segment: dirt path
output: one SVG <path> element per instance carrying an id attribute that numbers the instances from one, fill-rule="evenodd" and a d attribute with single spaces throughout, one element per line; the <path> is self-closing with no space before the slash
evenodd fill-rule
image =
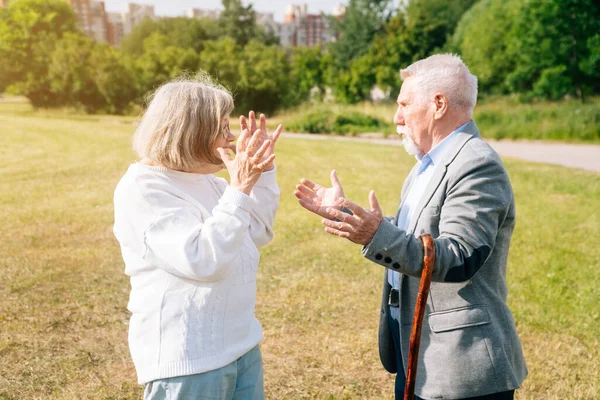
<path id="1" fill-rule="evenodd" d="M 557 164 L 572 168 L 577 168 L 600 173 L 600 145 L 592 144 L 575 144 L 549 143 L 533 141 L 496 141 L 488 140 L 488 142 L 502 157 L 517 158 L 529 161 Z M 305 138 L 317 140 L 333 140 L 369 142 L 379 144 L 401 146 L 401 140 L 374 138 L 361 138 L 337 136 L 304 134 L 284 134 L 283 136 L 287 138 Z"/>

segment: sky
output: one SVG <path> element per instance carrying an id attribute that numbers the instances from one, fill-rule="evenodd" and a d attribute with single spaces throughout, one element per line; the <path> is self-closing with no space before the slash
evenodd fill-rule
<path id="1" fill-rule="evenodd" d="M 104 0 L 105 4 L 106 10 L 110 12 L 121 12 L 126 10 L 128 1 L 141 4 L 155 4 L 155 14 L 159 16 L 180 16 L 185 14 L 186 10 L 190 8 L 217 9 L 221 9 L 221 0 Z M 318 13 L 322 12 L 330 14 L 335 6 L 339 4 L 347 4 L 347 0 L 251 0 L 255 10 L 259 12 L 273 12 L 275 15 L 275 20 L 280 22 L 283 21 L 283 16 L 288 4 L 307 4 L 309 13 Z M 243 0 L 243 4 L 248 4 L 249 0 Z"/>

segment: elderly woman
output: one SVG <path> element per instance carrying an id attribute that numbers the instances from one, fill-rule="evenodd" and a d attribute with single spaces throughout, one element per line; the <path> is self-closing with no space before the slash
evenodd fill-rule
<path id="1" fill-rule="evenodd" d="M 260 130 L 256 130 L 256 119 L 252 111 L 248 119 L 240 118 L 242 132 L 236 144 L 229 128 L 229 115 L 234 107 L 231 93 L 205 76 L 198 79 L 170 82 L 157 90 L 134 136 L 134 148 L 142 160 L 131 165 L 119 183 L 114 194 L 115 216 L 114 233 L 120 244 L 126 267 L 125 272 L 131 278 L 129 344 L 140 384 L 146 384 L 144 399 L 264 399 L 262 359 L 258 344 L 262 338 L 261 325 L 254 315 L 256 296 L 256 276 L 259 259 L 258 247 L 267 243 L 273 238 L 273 223 L 279 200 L 279 190 L 275 180 L 274 145 L 282 130 L 280 125 L 271 138 L 266 132 L 264 115 L 260 117 Z M 230 184 L 213 174 L 227 168 Z"/>

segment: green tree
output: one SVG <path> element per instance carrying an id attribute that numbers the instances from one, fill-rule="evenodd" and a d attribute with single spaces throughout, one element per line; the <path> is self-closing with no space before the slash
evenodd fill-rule
<path id="1" fill-rule="evenodd" d="M 153 32 L 144 42 L 143 47 L 144 51 L 142 55 L 133 62 L 137 77 L 137 92 L 142 96 L 148 92 L 153 90 L 161 84 L 179 75 L 184 71 L 191 72 L 196 71 L 198 63 L 198 55 L 191 47 L 187 49 L 169 45 L 169 38 L 161 33 Z M 141 97 L 138 102 L 144 102 Z"/>
<path id="2" fill-rule="evenodd" d="M 581 61 L 581 69 L 589 76 L 596 76 L 597 78 L 592 83 L 592 93 L 600 93 L 600 33 L 588 38 L 587 45 L 589 53 L 589 57 Z"/>
<path id="3" fill-rule="evenodd" d="M 291 88 L 289 77 L 291 72 L 286 53 L 275 46 L 269 46 L 257 40 L 253 40 L 246 45 L 243 51 L 243 62 L 239 63 L 239 78 L 236 89 L 239 90 L 236 100 L 239 110 L 255 109 L 262 112 L 270 113 L 277 109 L 285 106 L 287 101 L 287 95 Z"/>
<path id="4" fill-rule="evenodd" d="M 318 47 L 312 47 L 308 48 L 297 48 L 293 49 L 291 59 L 292 79 L 296 96 L 296 102 L 302 101 L 307 99 L 314 87 L 318 90 L 320 98 L 325 94 L 327 83 L 327 71 L 331 62 L 331 57 L 329 53 L 325 53 Z"/>
<path id="5" fill-rule="evenodd" d="M 226 37 L 216 41 L 207 42 L 204 50 L 200 55 L 199 69 L 209 72 L 212 76 L 217 78 L 222 84 L 232 89 L 237 85 L 239 68 L 239 64 L 245 61 L 242 59 L 243 51 L 242 47 L 237 44 L 233 38 Z"/>
<path id="6" fill-rule="evenodd" d="M 222 0 L 222 4 L 224 8 L 223 12 L 219 15 L 219 22 L 222 34 L 231 38 L 239 45 L 244 46 L 251 40 L 257 38 L 259 32 L 256 22 L 256 13 L 253 8 L 252 3 L 245 7 L 240 0 Z"/>
<path id="7" fill-rule="evenodd" d="M 515 60 L 515 68 L 507 74 L 506 80 L 509 90 L 523 93 L 540 98 L 558 99 L 569 93 L 582 99 L 593 91 L 600 76 L 599 71 L 590 71 L 586 64 L 590 58 L 598 57 L 594 53 L 594 48 L 589 47 L 590 39 L 600 32 L 600 13 L 592 0 L 530 0 L 521 3 L 508 39 L 507 51 L 508 57 Z"/>
<path id="8" fill-rule="evenodd" d="M 95 112 L 105 107 L 105 102 L 93 79 L 94 72 L 91 57 L 97 44 L 94 40 L 75 33 L 67 33 L 59 42 L 51 54 L 47 75 L 51 90 L 56 99 L 56 106 L 70 105 L 77 106 L 83 106 L 87 112 Z"/>
<path id="9" fill-rule="evenodd" d="M 368 53 L 362 56 L 361 64 L 369 67 L 363 69 L 370 75 L 369 79 L 364 81 L 367 84 L 372 85 L 376 84 L 384 91 L 390 89 L 394 91 L 399 87 L 399 69 L 408 65 L 413 62 L 414 55 L 414 51 L 406 21 L 406 14 L 403 12 L 399 12 L 386 24 L 383 32 L 375 37 L 369 49 Z M 366 93 L 363 88 L 363 93 L 368 94 Z"/>
<path id="10" fill-rule="evenodd" d="M 413 0 L 409 2 L 406 12 L 408 37 L 406 38 L 412 51 L 412 57 L 411 62 L 427 57 L 432 54 L 440 52 L 444 47 L 454 32 L 459 21 L 466 11 L 468 10 L 475 4 L 477 0 L 454 0 L 450 2 L 446 0 Z"/>
<path id="11" fill-rule="evenodd" d="M 453 38 L 453 47 L 458 49 L 474 74 L 478 76 L 481 90 L 485 92 L 518 93 L 524 98 L 558 99 L 568 94 L 582 98 L 591 93 L 597 93 L 600 75 L 594 68 L 596 56 L 595 37 L 600 30 L 600 12 L 593 0 L 481 0 L 463 18 Z"/>
<path id="12" fill-rule="evenodd" d="M 57 106 L 72 106 L 84 109 L 88 114 L 102 111 L 114 114 L 122 114 L 127 111 L 130 104 L 136 97 L 136 92 L 131 73 L 127 69 L 124 64 L 122 55 L 115 49 L 108 45 L 99 43 L 78 33 L 66 33 L 62 39 L 56 45 L 50 57 L 47 78 Z"/>
<path id="13" fill-rule="evenodd" d="M 102 95 L 105 101 L 104 111 L 113 114 L 123 114 L 127 112 L 131 104 L 138 96 L 133 72 L 128 66 L 122 53 L 110 46 L 106 45 L 98 45 L 93 53 L 90 60 L 94 68 L 94 73 L 93 78 L 98 90 Z"/>
<path id="14" fill-rule="evenodd" d="M 382 31 L 391 14 L 390 7 L 390 0 L 350 0 L 346 10 L 345 17 L 341 20 L 331 19 L 339 38 L 329 46 L 332 54 L 335 66 L 339 69 L 343 69 L 347 67 L 353 59 L 355 59 L 366 53 L 377 32 Z"/>
<path id="15" fill-rule="evenodd" d="M 48 68 L 50 56 L 57 42 L 66 32 L 76 32 L 76 18 L 70 6 L 61 0 L 21 0 L 10 3 L 0 14 L 0 87 L 9 84 L 13 85 L 18 92 L 28 97 L 35 107 L 53 106 L 57 100 L 54 96 L 48 78 Z"/>
<path id="16" fill-rule="evenodd" d="M 465 13 L 454 34 L 449 47 L 460 54 L 472 73 L 477 76 L 480 92 L 489 93 L 507 93 L 508 89 L 505 84 L 505 78 L 515 67 L 516 60 L 508 55 L 507 50 L 508 43 L 507 36 L 512 29 L 515 17 L 519 13 L 518 6 L 513 0 L 481 0 Z"/>
<path id="17" fill-rule="evenodd" d="M 192 49 L 197 53 L 201 52 L 205 41 L 217 39 L 220 33 L 220 29 L 218 21 L 209 18 L 195 19 L 180 17 L 174 18 L 163 18 L 156 20 L 146 19 L 135 26 L 131 32 L 122 41 L 120 45 L 121 51 L 128 56 L 139 57 L 144 51 L 144 41 L 155 32 L 165 36 L 167 45 L 186 49 Z"/>
<path id="18" fill-rule="evenodd" d="M 389 19 L 391 14 L 390 5 L 390 0 L 350 0 L 346 10 L 345 16 L 341 21 L 331 17 L 331 21 L 339 38 L 328 46 L 331 54 L 332 62 L 326 73 L 328 84 L 332 88 L 337 101 L 348 103 L 358 102 L 368 96 L 371 86 L 367 87 L 362 85 L 369 85 L 374 82 L 373 75 L 366 66 L 372 66 L 372 58 L 368 57 L 364 58 L 377 34 L 384 31 L 386 23 Z M 369 76 L 361 76 L 361 72 L 367 72 Z"/>
<path id="19" fill-rule="evenodd" d="M 242 112 L 252 109 L 263 112 L 271 112 L 290 103 L 288 95 L 291 91 L 290 77 L 290 66 L 284 51 L 275 46 L 269 46 L 257 40 L 250 41 L 245 47 L 239 46 L 230 36 L 217 41 L 207 43 L 205 49 L 200 55 L 200 62 L 199 67 L 218 79 L 220 83 L 231 89 L 234 96 L 237 111 Z"/>

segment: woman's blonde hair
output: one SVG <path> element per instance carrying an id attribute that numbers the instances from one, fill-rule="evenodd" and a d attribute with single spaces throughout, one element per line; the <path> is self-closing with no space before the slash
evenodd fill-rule
<path id="1" fill-rule="evenodd" d="M 141 158 L 147 158 L 170 169 L 181 170 L 190 170 L 206 163 L 219 165 L 223 162 L 214 151 L 214 144 L 218 136 L 225 130 L 222 121 L 233 111 L 234 105 L 231 93 L 224 87 L 213 81 L 208 74 L 202 73 L 193 78 L 179 78 L 160 87 L 149 97 L 150 103 L 133 136 L 133 148 Z"/>

